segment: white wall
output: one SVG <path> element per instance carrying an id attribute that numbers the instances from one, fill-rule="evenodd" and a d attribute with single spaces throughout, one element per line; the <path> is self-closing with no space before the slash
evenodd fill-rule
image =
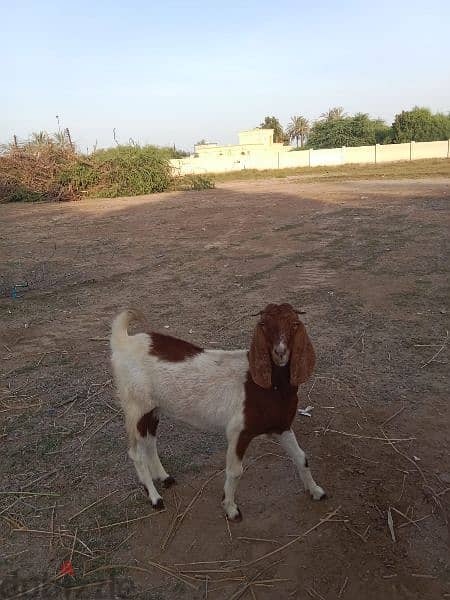
<path id="1" fill-rule="evenodd" d="M 258 170 L 350 164 L 368 164 L 421 159 L 426 158 L 450 158 L 450 140 L 431 142 L 415 142 L 399 144 L 337 148 L 332 149 L 293 151 L 280 150 L 275 144 L 272 151 L 266 147 L 262 149 L 255 148 L 243 154 L 237 151 L 231 156 L 209 156 L 203 153 L 197 157 L 192 156 L 187 158 L 170 160 L 175 173 L 182 175 L 233 171 L 247 169 L 254 169 Z"/>

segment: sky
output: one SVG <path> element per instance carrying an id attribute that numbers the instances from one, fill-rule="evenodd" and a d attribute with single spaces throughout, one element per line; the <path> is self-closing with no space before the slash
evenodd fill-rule
<path id="1" fill-rule="evenodd" d="M 0 37 L 2 44 L 0 111 L 0 144 L 11 140 L 14 133 L 23 140 L 33 131 L 58 131 L 57 114 L 62 127 L 68 127 L 80 150 L 114 145 L 113 128 L 120 143 L 134 142 L 171 145 L 190 150 L 199 139 L 224 143 L 237 143 L 238 131 L 258 126 L 266 115 L 276 115 L 284 126 L 294 114 L 313 120 L 330 107 L 343 106 L 348 113 L 365 112 L 391 123 L 395 113 L 420 105 L 436 111 L 450 112 L 450 48 L 449 44 L 450 2 L 437 0 L 344 1 L 188 0 L 57 1 L 43 0 L 13 2 L 0 0 Z"/>

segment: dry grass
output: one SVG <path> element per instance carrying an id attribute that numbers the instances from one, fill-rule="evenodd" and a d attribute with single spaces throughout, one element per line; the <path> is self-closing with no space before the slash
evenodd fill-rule
<path id="1" fill-rule="evenodd" d="M 368 179 L 391 178 L 399 179 L 432 177 L 441 176 L 446 177 L 450 176 L 450 159 L 433 159 L 388 163 L 382 164 L 330 166 L 307 167 L 265 170 L 247 170 L 225 173 L 214 174 L 215 182 L 223 182 L 239 180 L 254 180 L 259 179 L 297 177 L 304 183 L 322 181 L 335 181 L 349 179 Z"/>

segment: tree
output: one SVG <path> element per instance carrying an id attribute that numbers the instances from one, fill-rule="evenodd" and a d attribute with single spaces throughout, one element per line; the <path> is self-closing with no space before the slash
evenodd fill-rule
<path id="1" fill-rule="evenodd" d="M 43 131 L 38 131 L 40 132 L 33 132 L 31 135 L 31 144 L 38 146 L 48 144 L 50 140 L 49 141 L 49 136 L 47 132 Z"/>
<path id="2" fill-rule="evenodd" d="M 286 140 L 286 136 L 284 132 L 281 124 L 277 118 L 273 116 L 266 116 L 264 120 L 260 125 L 260 128 L 265 129 L 274 129 L 274 134 L 273 141 L 276 143 L 284 143 Z"/>
<path id="3" fill-rule="evenodd" d="M 450 138 L 450 115 L 446 115 L 442 113 L 432 114 L 428 108 L 420 107 L 415 107 L 409 111 L 403 111 L 395 116 L 392 126 L 392 142 L 397 143 L 414 141 L 421 142 L 426 141 L 445 140 Z"/>
<path id="4" fill-rule="evenodd" d="M 204 139 L 202 139 L 195 144 L 196 145 L 206 145 L 207 143 L 208 142 Z"/>
<path id="5" fill-rule="evenodd" d="M 286 133 L 291 141 L 295 138 L 297 149 L 299 144 L 298 143 L 300 138 L 301 147 L 303 147 L 305 139 L 307 136 L 310 130 L 309 122 L 305 117 L 301 116 L 293 116 L 287 128 Z"/>
<path id="6" fill-rule="evenodd" d="M 375 136 L 375 144 L 387 144 L 392 142 L 392 131 L 391 127 L 386 124 L 382 119 L 373 119 L 373 124 Z"/>
<path id="7" fill-rule="evenodd" d="M 344 113 L 344 108 L 340 106 L 336 107 L 334 107 L 325 112 L 320 115 L 320 119 L 326 121 L 332 121 L 342 119 L 346 117 L 347 116 L 345 112 Z"/>
<path id="8" fill-rule="evenodd" d="M 53 136 L 53 141 L 58 145 L 62 147 L 65 147 L 69 145 L 69 143 L 67 139 L 65 130 L 63 131 L 59 131 L 54 133 Z"/>
<path id="9" fill-rule="evenodd" d="M 371 119 L 368 114 L 363 113 L 359 113 L 352 117 L 344 117 L 337 119 L 320 120 L 314 123 L 308 138 L 308 144 L 313 148 L 332 148 L 346 146 L 351 146 L 372 145 L 386 141 L 391 129 L 380 119 Z"/>

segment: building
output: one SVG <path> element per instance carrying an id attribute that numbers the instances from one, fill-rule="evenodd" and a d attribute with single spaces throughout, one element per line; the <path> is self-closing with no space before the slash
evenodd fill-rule
<path id="1" fill-rule="evenodd" d="M 281 143 L 275 143 L 273 139 L 274 129 L 255 129 L 239 132 L 239 144 L 221 146 L 216 143 L 197 144 L 194 148 L 194 154 L 182 159 L 172 159 L 171 163 L 176 173 L 181 175 L 190 174 L 198 174 L 212 172 L 223 172 L 246 169 L 277 168 L 279 164 L 279 155 L 292 150 L 292 146 L 286 146 Z"/>

